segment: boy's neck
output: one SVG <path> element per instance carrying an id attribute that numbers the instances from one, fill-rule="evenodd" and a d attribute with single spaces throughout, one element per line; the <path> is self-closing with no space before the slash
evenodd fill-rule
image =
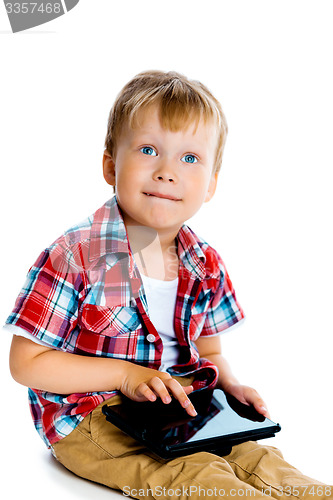
<path id="1" fill-rule="evenodd" d="M 127 233 L 131 249 L 136 263 L 140 273 L 152 278 L 169 281 L 177 278 L 179 262 L 176 245 L 176 237 L 179 232 L 167 233 L 159 232 L 154 229 L 147 227 L 126 225 Z"/>

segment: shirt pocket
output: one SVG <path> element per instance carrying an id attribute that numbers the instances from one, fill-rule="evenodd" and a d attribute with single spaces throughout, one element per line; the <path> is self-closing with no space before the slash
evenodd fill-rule
<path id="1" fill-rule="evenodd" d="M 141 322 L 135 307 L 115 306 L 111 307 L 86 304 L 83 307 L 80 319 L 80 331 L 77 338 L 75 352 L 79 354 L 93 354 L 99 356 L 107 356 L 134 360 L 136 356 L 137 343 L 141 328 Z"/>
<path id="2" fill-rule="evenodd" d="M 92 305 L 88 304 L 83 306 L 81 317 L 81 323 L 86 329 L 112 337 L 124 333 L 128 333 L 138 328 L 140 321 L 136 309 L 133 307 L 117 306 L 112 307 Z"/>

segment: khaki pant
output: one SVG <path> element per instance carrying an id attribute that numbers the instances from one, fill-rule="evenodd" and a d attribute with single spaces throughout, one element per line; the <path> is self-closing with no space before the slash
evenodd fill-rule
<path id="1" fill-rule="evenodd" d="M 68 469 L 77 475 L 95 482 L 103 484 L 111 488 L 123 490 L 124 495 L 139 498 L 195 499 L 232 497 L 237 498 L 277 498 L 324 499 L 333 498 L 333 487 L 324 485 L 302 474 L 284 460 L 280 451 L 275 447 L 259 445 L 255 442 L 247 442 L 233 447 L 231 454 L 221 457 L 203 451 L 187 456 L 166 460 L 157 457 L 140 444 L 107 421 L 101 409 L 104 404 L 119 404 L 121 397 L 117 396 L 100 405 L 79 424 L 69 435 L 53 445 L 53 450 L 57 459 Z"/>

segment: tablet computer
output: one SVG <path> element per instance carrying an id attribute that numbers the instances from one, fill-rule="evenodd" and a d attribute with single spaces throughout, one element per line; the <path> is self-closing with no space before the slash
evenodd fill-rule
<path id="1" fill-rule="evenodd" d="M 144 445 L 161 458 L 167 459 L 202 451 L 212 452 L 221 456 L 230 454 L 232 446 L 248 440 L 256 440 L 274 436 L 276 432 L 281 431 L 281 426 L 257 413 L 253 406 L 244 405 L 218 388 L 213 391 L 203 390 L 193 392 L 188 396 L 198 413 L 196 417 L 190 417 L 177 400 L 173 399 L 170 404 L 165 404 L 159 399 L 154 402 L 135 402 L 125 397 L 122 404 L 110 406 L 104 405 L 102 410 L 107 420 Z"/>

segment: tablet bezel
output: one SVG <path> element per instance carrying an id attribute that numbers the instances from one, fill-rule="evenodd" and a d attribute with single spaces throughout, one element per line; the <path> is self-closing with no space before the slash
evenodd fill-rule
<path id="1" fill-rule="evenodd" d="M 257 413 L 253 407 L 249 407 L 240 403 L 236 400 L 225 394 L 219 388 L 212 391 L 203 390 L 193 392 L 189 396 L 198 413 L 198 417 L 190 417 L 174 398 L 171 403 L 167 405 L 160 400 L 153 402 L 135 402 L 123 396 L 123 404 L 115 405 L 104 405 L 102 410 L 108 421 L 141 443 L 161 458 L 168 459 L 201 451 L 205 451 L 222 456 L 229 454 L 233 446 L 244 441 L 262 439 L 275 436 L 275 433 L 281 431 L 281 426 Z M 247 412 L 247 420 L 262 420 L 268 424 L 264 427 L 239 431 L 227 435 L 190 441 L 169 445 L 158 441 L 157 433 L 168 427 L 174 427 L 174 424 L 183 425 L 189 422 L 195 423 L 197 419 L 204 418 L 211 401 L 220 404 L 217 390 L 225 397 L 230 408 L 237 407 L 237 414 Z"/>

